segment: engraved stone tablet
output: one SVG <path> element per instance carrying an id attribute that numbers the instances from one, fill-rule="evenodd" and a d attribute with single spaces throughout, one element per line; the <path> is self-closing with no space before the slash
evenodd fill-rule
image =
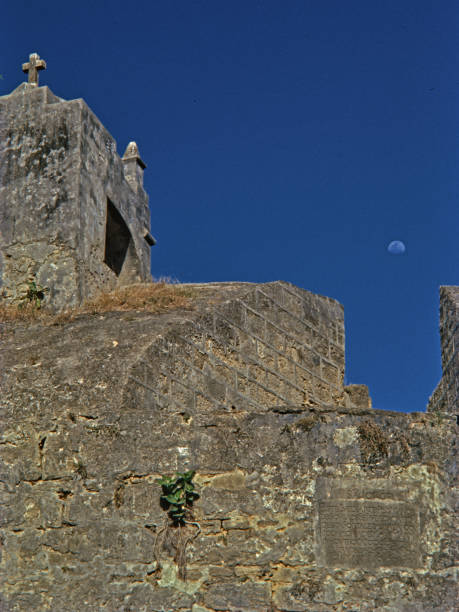
<path id="1" fill-rule="evenodd" d="M 354 568 L 394 567 L 420 567 L 419 534 L 419 519 L 418 512 L 414 505 L 403 501 L 364 499 L 335 499 L 320 501 L 318 506 L 319 512 L 319 544 L 325 565 L 330 566 Z"/>

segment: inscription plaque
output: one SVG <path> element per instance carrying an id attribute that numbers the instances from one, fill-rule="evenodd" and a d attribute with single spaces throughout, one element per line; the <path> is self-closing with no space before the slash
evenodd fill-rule
<path id="1" fill-rule="evenodd" d="M 355 568 L 396 567 L 420 567 L 420 539 L 419 514 L 414 505 L 404 501 L 364 499 L 332 499 L 318 501 L 319 533 L 319 545 L 324 563 L 328 566 Z"/>

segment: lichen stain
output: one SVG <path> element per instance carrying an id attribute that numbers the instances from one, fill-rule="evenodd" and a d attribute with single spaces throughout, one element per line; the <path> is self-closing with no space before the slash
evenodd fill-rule
<path id="1" fill-rule="evenodd" d="M 245 474 L 240 470 L 234 470 L 234 471 L 218 475 L 211 479 L 211 485 L 213 488 L 231 490 L 236 490 L 245 488 Z"/>
<path id="2" fill-rule="evenodd" d="M 158 586 L 165 588 L 169 587 L 190 595 L 192 595 L 198 591 L 203 583 L 209 578 L 209 572 L 208 568 L 204 568 L 204 571 L 199 581 L 183 581 L 178 576 L 178 568 L 175 564 L 171 564 L 167 562 L 161 562 L 161 578 L 158 582 Z"/>
<path id="3" fill-rule="evenodd" d="M 347 428 L 337 429 L 334 434 L 333 439 L 336 446 L 343 448 L 351 445 L 355 443 L 357 439 L 358 432 L 356 427 L 352 426 Z"/>

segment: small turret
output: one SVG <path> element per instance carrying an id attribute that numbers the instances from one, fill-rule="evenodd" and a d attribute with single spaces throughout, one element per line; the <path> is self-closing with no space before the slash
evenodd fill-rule
<path id="1" fill-rule="evenodd" d="M 128 145 L 122 159 L 124 166 L 124 172 L 126 179 L 133 189 L 137 192 L 139 188 L 143 189 L 143 178 L 144 170 L 146 167 L 140 156 L 136 142 L 132 141 Z"/>

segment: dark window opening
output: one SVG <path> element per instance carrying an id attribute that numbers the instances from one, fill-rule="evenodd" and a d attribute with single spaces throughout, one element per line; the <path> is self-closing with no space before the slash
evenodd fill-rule
<path id="1" fill-rule="evenodd" d="M 110 200 L 107 200 L 107 213 L 106 228 L 105 251 L 104 261 L 113 271 L 118 277 L 124 265 L 131 241 L 131 235 L 125 222 L 120 214 Z"/>

